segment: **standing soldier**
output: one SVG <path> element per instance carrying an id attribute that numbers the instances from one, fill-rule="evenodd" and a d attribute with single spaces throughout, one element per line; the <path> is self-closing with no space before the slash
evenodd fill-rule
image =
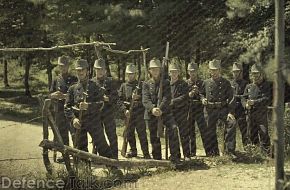
<path id="1" fill-rule="evenodd" d="M 250 139 L 251 143 L 256 145 L 259 144 L 259 138 L 260 140 L 260 144 L 262 150 L 269 154 L 270 150 L 270 138 L 268 133 L 268 129 L 267 106 L 271 105 L 272 97 L 272 87 L 271 83 L 265 80 L 261 66 L 255 64 L 251 67 L 252 83 L 247 85 L 245 89 L 244 94 L 247 98 L 245 103 L 245 107 L 248 111 L 248 122 L 250 133 Z"/>
<path id="2" fill-rule="evenodd" d="M 69 120 L 65 118 L 64 111 L 64 105 L 66 97 L 66 94 L 68 90 L 71 85 L 77 82 L 77 78 L 69 73 L 69 64 L 70 66 L 69 58 L 65 56 L 62 56 L 58 58 L 58 65 L 60 72 L 60 73 L 53 81 L 50 90 L 50 97 L 53 101 L 54 105 L 54 110 L 56 126 L 58 127 L 59 131 L 65 145 L 69 145 L 69 130 L 71 133 L 72 137 L 74 136 L 74 132 L 73 128 L 71 128 Z M 61 162 L 62 162 L 64 158 L 60 158 L 56 161 Z"/>
<path id="3" fill-rule="evenodd" d="M 98 152 L 102 156 L 108 157 L 112 157 L 111 151 L 106 141 L 104 133 L 103 128 L 100 121 L 101 115 L 101 111 L 104 105 L 103 96 L 103 90 L 93 79 L 89 80 L 88 77 L 88 65 L 87 61 L 83 59 L 76 60 L 76 67 L 78 82 L 70 87 L 68 91 L 68 96 L 66 100 L 65 107 L 65 113 L 66 117 L 70 120 L 72 124 L 78 130 L 76 137 L 76 147 L 81 150 L 88 151 L 87 133 L 89 133 L 92 138 L 93 142 L 93 146 L 97 147 Z"/>
<path id="4" fill-rule="evenodd" d="M 248 137 L 247 126 L 245 110 L 242 104 L 243 94 L 246 86 L 248 82 L 247 81 L 243 79 L 243 69 L 241 64 L 235 63 L 234 62 L 232 69 L 233 76 L 233 80 L 231 82 L 232 87 L 234 88 L 235 102 L 235 117 L 241 133 L 242 137 L 242 141 L 244 148 L 245 148 L 248 143 Z"/>
<path id="5" fill-rule="evenodd" d="M 158 94 L 161 77 L 161 69 L 162 69 L 160 61 L 156 59 L 152 59 L 149 64 L 149 71 L 151 78 L 147 81 L 143 83 L 142 97 L 142 101 L 145 108 L 144 118 L 149 128 L 150 134 L 150 139 L 152 147 L 152 153 L 153 159 L 160 160 L 162 159 L 160 138 L 157 134 L 158 128 L 158 117 L 162 117 L 163 122 L 166 127 L 168 131 L 170 152 L 171 154 L 170 158 L 173 163 L 178 163 L 180 160 L 180 147 L 178 137 L 178 129 L 176 124 L 173 118 L 172 113 L 170 107 L 171 98 L 170 87 L 170 82 L 167 80 L 163 80 L 163 91 L 161 95 L 162 97 L 160 107 L 157 106 L 158 100 Z"/>
<path id="6" fill-rule="evenodd" d="M 101 114 L 101 120 L 103 125 L 111 147 L 112 153 L 114 159 L 118 159 L 118 140 L 116 131 L 115 114 L 115 105 L 117 104 L 118 100 L 118 92 L 116 87 L 113 83 L 114 81 L 110 78 L 106 76 L 106 71 L 105 60 L 100 58 L 95 61 L 94 67 L 96 74 L 96 83 L 103 88 L 104 92 L 104 106 L 103 110 Z"/>
<path id="7" fill-rule="evenodd" d="M 190 160 L 190 156 L 189 137 L 189 128 L 187 120 L 188 106 L 188 87 L 187 83 L 183 80 L 181 79 L 180 75 L 180 71 L 177 64 L 172 64 L 170 65 L 169 66 L 169 72 L 171 79 L 170 83 L 171 87 L 171 106 L 174 119 L 176 121 L 179 128 L 179 131 L 184 158 L 186 160 Z"/>
<path id="8" fill-rule="evenodd" d="M 187 81 L 189 89 L 189 109 L 188 118 L 189 124 L 190 142 L 191 148 L 190 146 L 191 156 L 196 156 L 196 139 L 195 126 L 195 122 L 196 122 L 199 129 L 202 141 L 205 151 L 206 155 L 208 155 L 207 142 L 206 144 L 205 132 L 207 126 L 204 114 L 204 107 L 201 100 L 204 96 L 205 91 L 204 88 L 204 82 L 200 79 L 198 77 L 198 65 L 195 63 L 190 63 L 188 66 L 188 73 L 190 77 Z"/>
<path id="9" fill-rule="evenodd" d="M 126 68 L 126 72 L 128 80 L 127 82 L 122 84 L 119 90 L 119 98 L 121 102 L 121 110 L 125 115 L 125 116 L 130 118 L 127 131 L 127 136 L 128 142 L 131 148 L 130 152 L 125 156 L 129 158 L 133 157 L 137 157 L 137 152 L 135 134 L 135 129 L 136 129 L 140 142 L 143 155 L 145 159 L 150 159 L 150 156 L 148 148 L 148 143 L 145 124 L 144 119 L 144 108 L 142 102 L 142 91 L 141 84 L 136 79 L 136 67 L 133 65 L 128 65 Z M 131 106 L 133 106 L 131 112 L 129 111 Z M 129 105 L 132 101 L 133 105 Z M 133 97 L 133 102 L 132 100 Z"/>
<path id="10" fill-rule="evenodd" d="M 231 156 L 235 157 L 236 133 L 234 112 L 233 95 L 233 90 L 229 81 L 221 76 L 220 66 L 221 62 L 220 60 L 215 60 L 215 59 L 209 62 L 209 67 L 211 78 L 206 80 L 205 81 L 205 98 L 202 99 L 203 104 L 206 106 L 206 110 L 208 114 L 208 125 L 206 135 L 207 140 L 209 149 L 208 150 L 208 156 L 218 156 L 219 152 L 216 128 L 217 130 L 217 123 L 219 119 L 223 122 L 225 126 L 224 145 L 224 149 L 225 153 Z"/>

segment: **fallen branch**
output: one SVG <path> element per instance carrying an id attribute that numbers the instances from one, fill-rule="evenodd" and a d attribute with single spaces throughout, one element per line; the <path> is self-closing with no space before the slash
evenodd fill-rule
<path id="1" fill-rule="evenodd" d="M 147 52 L 150 48 L 143 49 L 137 50 L 130 50 L 126 51 L 118 50 L 111 49 L 110 47 L 101 47 L 104 49 L 109 52 L 118 54 L 122 54 L 127 55 L 131 53 L 132 53 Z"/>
<path id="2" fill-rule="evenodd" d="M 70 48 L 82 46 L 103 46 L 103 47 L 112 45 L 116 45 L 116 43 L 107 43 L 96 41 L 94 42 L 84 43 L 80 43 L 65 45 L 55 46 L 48 48 L 38 47 L 40 48 L 1 48 L 0 51 L 7 52 L 22 52 L 39 51 L 49 51 L 59 49 Z"/>
<path id="3" fill-rule="evenodd" d="M 172 167 L 172 165 L 170 161 L 158 160 L 145 160 L 147 159 L 141 160 L 118 160 L 104 157 L 93 154 L 80 150 L 71 147 L 66 145 L 63 146 L 57 143 L 45 139 L 41 142 L 39 146 L 48 149 L 52 150 L 52 149 L 65 153 L 72 155 L 81 159 L 84 159 L 92 161 L 95 163 L 100 164 L 111 166 L 122 167 L 126 168 L 126 167 L 130 168 L 135 167 L 145 167 L 149 168 L 156 167 Z"/>

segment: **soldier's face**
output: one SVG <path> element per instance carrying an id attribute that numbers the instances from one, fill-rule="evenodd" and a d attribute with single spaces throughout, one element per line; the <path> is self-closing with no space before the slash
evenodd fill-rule
<path id="1" fill-rule="evenodd" d="M 69 66 L 67 65 L 60 65 L 58 66 L 61 73 L 62 74 L 67 74 L 68 72 Z"/>
<path id="2" fill-rule="evenodd" d="M 77 76 L 80 81 L 84 81 L 86 79 L 87 75 L 87 69 L 78 69 L 77 72 Z"/>
<path id="3" fill-rule="evenodd" d="M 218 69 L 210 69 L 210 74 L 213 79 L 216 79 L 220 77 L 220 70 Z"/>
<path id="4" fill-rule="evenodd" d="M 256 83 L 262 80 L 263 78 L 262 79 L 262 74 L 259 72 L 254 72 L 256 73 L 251 73 L 252 79 L 254 83 Z"/>
<path id="5" fill-rule="evenodd" d="M 104 68 L 98 68 L 94 70 L 96 71 L 96 77 L 99 78 L 103 78 L 104 77 L 106 73 Z"/>
<path id="6" fill-rule="evenodd" d="M 241 71 L 232 71 L 233 75 L 234 80 L 235 79 L 239 79 L 241 75 Z"/>
<path id="7" fill-rule="evenodd" d="M 178 80 L 179 75 L 179 71 L 177 70 L 171 70 L 170 73 L 171 80 L 175 81 Z"/>
<path id="8" fill-rule="evenodd" d="M 127 73 L 128 82 L 129 81 L 134 81 L 136 77 L 135 73 Z"/>
<path id="9" fill-rule="evenodd" d="M 191 71 L 188 71 L 188 73 L 191 79 L 192 78 L 194 79 L 197 78 L 197 71 L 193 70 L 189 70 Z"/>
<path id="10" fill-rule="evenodd" d="M 152 77 L 156 79 L 159 78 L 160 74 L 160 68 L 150 68 L 149 71 Z"/>

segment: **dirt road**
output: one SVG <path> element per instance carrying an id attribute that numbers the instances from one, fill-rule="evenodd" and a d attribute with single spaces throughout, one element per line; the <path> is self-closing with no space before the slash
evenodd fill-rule
<path id="1" fill-rule="evenodd" d="M 234 164 L 221 165 L 204 170 L 193 170 L 185 172 L 170 171 L 163 173 L 141 178 L 138 181 L 132 188 L 141 189 L 221 189 L 273 189 L 274 185 L 274 163 L 270 162 L 266 164 Z M 38 145 L 42 138 L 42 129 L 40 125 L 27 124 L 10 121 L 0 120 L 0 142 L 1 146 L 0 153 L 0 177 L 6 176 L 13 178 L 18 178 L 30 176 L 45 176 L 45 169 L 42 162 L 41 149 Z M 115 189 L 127 189 L 129 186 L 122 186 Z"/>

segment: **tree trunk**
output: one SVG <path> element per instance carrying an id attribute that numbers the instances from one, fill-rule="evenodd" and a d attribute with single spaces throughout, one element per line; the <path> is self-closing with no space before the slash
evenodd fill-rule
<path id="1" fill-rule="evenodd" d="M 29 75 L 31 63 L 31 58 L 29 56 L 25 56 L 24 58 L 25 64 L 25 69 L 24 78 L 25 94 L 26 96 L 31 97 L 31 95 L 29 85 Z"/>
<path id="2" fill-rule="evenodd" d="M 273 123 L 275 132 L 274 135 L 275 164 L 275 189 L 278 190 L 283 189 L 284 173 L 284 97 L 285 83 L 283 79 L 283 76 L 281 68 L 284 68 L 284 53 L 285 37 L 284 28 L 285 24 L 284 15 L 285 10 L 284 9 L 285 3 L 284 5 L 284 0 L 275 0 L 275 42 L 275 67 L 276 65 L 274 76 L 274 97 L 273 104 L 274 108 L 273 117 Z"/>
<path id="3" fill-rule="evenodd" d="M 9 87 L 8 78 L 8 69 L 7 60 L 3 57 L 4 70 L 3 73 L 4 83 L 4 87 L 7 88 Z"/>
<path id="4" fill-rule="evenodd" d="M 109 62 L 107 58 L 105 56 L 105 61 L 106 65 L 105 63 L 107 75 L 108 77 L 112 77 L 109 65 Z"/>
<path id="5" fill-rule="evenodd" d="M 122 82 L 125 82 L 125 74 L 126 68 L 126 64 L 124 60 L 122 60 Z"/>
<path id="6" fill-rule="evenodd" d="M 121 82 L 121 72 L 120 59 L 117 59 L 117 72 L 118 78 L 118 82 Z"/>
<path id="7" fill-rule="evenodd" d="M 137 64 L 138 72 L 138 81 L 139 79 L 140 78 L 142 73 L 141 70 L 141 62 L 142 56 L 141 58 L 142 55 L 143 54 L 139 55 L 138 56 Z"/>
<path id="8" fill-rule="evenodd" d="M 53 68 L 51 63 L 49 57 L 47 57 L 46 62 L 47 69 L 48 81 L 48 89 L 50 89 L 52 82 L 52 70 Z"/>

